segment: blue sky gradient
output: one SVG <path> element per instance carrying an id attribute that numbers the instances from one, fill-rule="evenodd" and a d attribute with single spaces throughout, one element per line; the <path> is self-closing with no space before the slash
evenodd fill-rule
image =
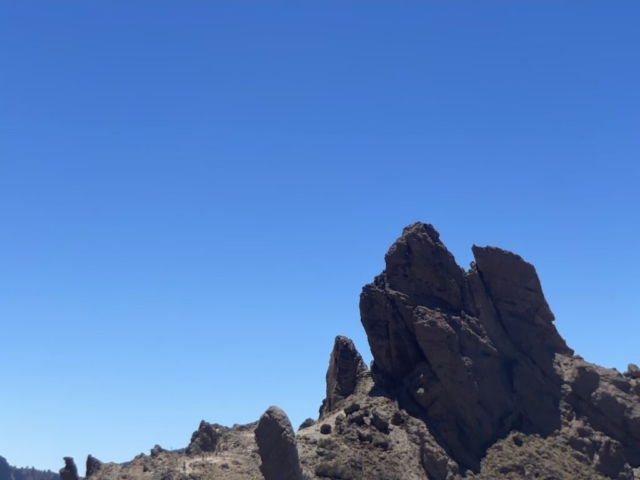
<path id="1" fill-rule="evenodd" d="M 82 468 L 89 452 L 103 461 L 126 461 L 157 443 L 167 448 L 185 447 L 201 419 L 228 425 L 253 421 L 272 403 L 283 407 L 295 425 L 318 413 L 330 351 L 336 334 L 351 336 L 368 363 L 371 358 L 357 310 L 360 288 L 383 269 L 383 255 L 405 225 L 419 220 L 434 224 L 462 267 L 471 262 L 471 244 L 494 245 L 515 251 L 536 266 L 562 336 L 587 360 L 624 370 L 628 362 L 640 363 L 638 315 L 640 220 L 640 2 L 497 1 L 475 2 L 273 2 L 65 1 L 4 0 L 0 5 L 0 310 L 3 347 L 0 351 L 0 453 L 15 465 L 59 469 L 64 455 L 74 456 Z"/>

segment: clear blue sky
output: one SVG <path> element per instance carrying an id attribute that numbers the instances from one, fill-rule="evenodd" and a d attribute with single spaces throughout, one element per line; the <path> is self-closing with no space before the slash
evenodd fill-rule
<path id="1" fill-rule="evenodd" d="M 408 222 L 432 222 L 462 266 L 469 266 L 472 243 L 509 248 L 536 265 L 561 333 L 588 360 L 620 369 L 638 361 L 640 266 L 640 1 L 598 1 L 369 2 L 63 1 L 4 0 L 0 5 L 0 308 L 2 348 L 0 352 L 0 452 L 13 464 L 59 469 L 64 455 L 75 456 L 82 469 L 87 453 L 106 461 L 124 461 L 154 446 L 184 447 L 201 419 L 228 425 L 253 421 L 272 403 L 284 408 L 296 426 L 306 417 L 315 417 L 324 394 L 324 376 L 336 334 L 351 336 L 368 362 L 371 358 L 358 315 L 359 290 L 383 269 L 383 255 Z"/>

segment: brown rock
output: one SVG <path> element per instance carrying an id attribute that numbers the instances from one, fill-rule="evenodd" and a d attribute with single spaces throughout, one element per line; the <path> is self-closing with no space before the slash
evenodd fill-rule
<path id="1" fill-rule="evenodd" d="M 260 468 L 265 480 L 302 480 L 302 473 L 293 429 L 287 415 L 279 408 L 272 405 L 262 416 L 255 431 L 255 436 L 260 457 L 262 462 Z"/>
<path id="2" fill-rule="evenodd" d="M 346 415 L 350 415 L 352 413 L 360 410 L 361 409 L 361 405 L 357 402 L 353 402 L 346 406 L 343 411 Z"/>
<path id="3" fill-rule="evenodd" d="M 357 386 L 358 382 L 368 370 L 361 356 L 356 349 L 353 341 L 346 337 L 341 336 L 337 336 L 330 357 L 329 367 L 326 374 L 326 396 L 320 408 L 320 416 L 327 414 L 340 408 L 345 398 L 353 394 Z"/>
<path id="4" fill-rule="evenodd" d="M 186 449 L 186 453 L 190 455 L 197 455 L 206 452 L 214 452 L 221 438 L 228 428 L 218 424 L 211 424 L 202 420 L 198 429 L 192 435 L 190 443 Z"/>
<path id="5" fill-rule="evenodd" d="M 622 468 L 621 458 L 634 459 L 639 455 L 636 405 L 625 396 L 635 391 L 622 376 L 605 388 L 587 369 L 576 373 L 570 394 L 563 393 L 569 370 L 561 371 L 557 358 L 571 358 L 573 352 L 557 332 L 553 315 L 546 301 L 535 268 L 517 255 L 494 247 L 472 247 L 475 260 L 470 271 L 465 273 L 457 265 L 432 226 L 418 223 L 407 227 L 385 256 L 385 271 L 363 289 L 360 301 L 361 318 L 373 356 L 372 375 L 378 386 L 397 398 L 401 407 L 424 419 L 429 431 L 448 455 L 463 468 L 477 472 L 487 448 L 516 429 L 528 434 L 550 435 L 562 427 L 564 415 L 582 412 L 614 441 L 609 448 L 611 461 L 598 460 L 598 471 L 611 475 Z M 453 470 L 445 460 L 433 460 L 442 467 L 429 467 L 435 479 Z"/>

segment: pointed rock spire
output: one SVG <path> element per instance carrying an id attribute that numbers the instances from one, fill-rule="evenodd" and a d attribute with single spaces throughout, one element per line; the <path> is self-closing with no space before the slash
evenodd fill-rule
<path id="1" fill-rule="evenodd" d="M 352 340 L 343 336 L 337 336 L 334 342 L 334 346 L 330 356 L 329 366 L 326 375 L 326 396 L 320 408 L 320 416 L 338 409 L 349 395 L 353 394 L 359 381 L 367 370 L 367 368 L 361 356 L 357 350 Z"/>

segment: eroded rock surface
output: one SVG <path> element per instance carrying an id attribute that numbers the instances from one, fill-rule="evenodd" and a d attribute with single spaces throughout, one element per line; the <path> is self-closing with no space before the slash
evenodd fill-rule
<path id="1" fill-rule="evenodd" d="M 215 452 L 219 441 L 228 429 L 222 425 L 209 423 L 203 420 L 200 424 L 198 430 L 193 433 L 190 443 L 186 449 L 186 454 L 193 455 L 201 454 L 205 452 Z"/>
<path id="2" fill-rule="evenodd" d="M 262 416 L 255 431 L 256 441 L 261 461 L 260 470 L 266 480 L 299 480 L 303 479 L 295 437 L 295 433 L 288 417 L 279 407 L 271 406 Z"/>
<path id="3" fill-rule="evenodd" d="M 186 449 L 172 451 L 158 447 L 153 449 L 151 455 L 139 454 L 132 461 L 122 464 L 104 462 L 99 469 L 91 475 L 91 480 L 254 480 L 264 480 L 259 468 L 260 460 L 257 450 L 254 433 L 258 422 L 245 425 L 235 425 L 231 427 L 220 427 L 224 431 L 217 441 L 215 450 L 187 453 Z M 202 438 L 201 434 L 209 428 L 202 428 L 202 423 L 192 436 L 192 444 L 194 438 Z M 212 426 L 218 424 L 206 424 Z"/>
<path id="4" fill-rule="evenodd" d="M 367 374 L 368 370 L 360 354 L 356 349 L 352 340 L 343 336 L 337 336 L 335 340 L 333 349 L 330 356 L 329 366 L 326 376 L 326 396 L 320 408 L 320 416 L 333 411 L 340 407 L 344 400 L 354 393 L 359 380 Z"/>
<path id="5" fill-rule="evenodd" d="M 459 268 L 432 225 L 417 223 L 407 227 L 386 254 L 384 272 L 363 289 L 360 302 L 361 318 L 374 359 L 372 370 L 375 380 L 425 423 L 438 442 L 461 468 L 477 472 L 488 448 L 514 431 L 547 437 L 556 432 L 572 417 L 585 416 L 588 423 L 615 442 L 609 450 L 624 450 L 624 459 L 635 467 L 640 463 L 640 435 L 637 392 L 628 377 L 603 373 L 596 367 L 576 359 L 553 325 L 554 317 L 545 299 L 535 268 L 517 255 L 494 247 L 472 247 L 475 261 L 468 273 Z M 627 468 L 614 460 L 615 466 L 599 468 L 613 479 Z"/>

